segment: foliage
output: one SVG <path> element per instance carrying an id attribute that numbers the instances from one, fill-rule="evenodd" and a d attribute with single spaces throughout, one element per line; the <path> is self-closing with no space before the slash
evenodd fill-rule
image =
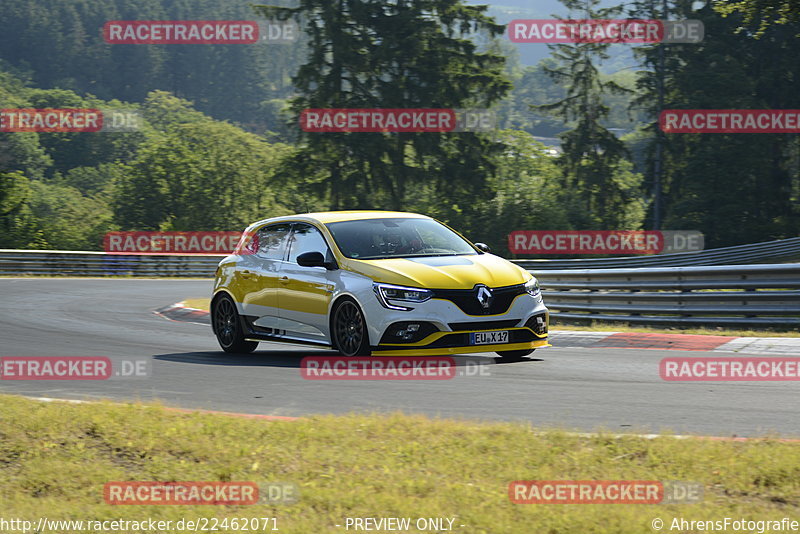
<path id="1" fill-rule="evenodd" d="M 510 86 L 503 73 L 503 57 L 490 51 L 480 51 L 472 39 L 475 35 L 498 36 L 504 29 L 484 14 L 485 6 L 469 6 L 458 0 L 381 1 L 373 0 L 302 0 L 296 8 L 257 7 L 261 15 L 301 19 L 308 37 L 308 56 L 293 80 L 298 93 L 290 105 L 295 118 L 306 108 L 449 108 L 488 107 L 508 93 Z M 461 223 L 470 226 L 476 219 L 473 199 L 487 197 L 487 179 L 494 171 L 494 159 L 504 148 L 487 137 L 473 133 L 445 134 L 317 133 L 299 132 L 299 146 L 291 165 L 296 175 L 317 176 L 316 190 L 324 195 L 331 209 L 380 207 L 407 209 L 410 199 L 425 190 L 441 198 L 446 191 L 445 219 L 460 215 Z"/>
<path id="2" fill-rule="evenodd" d="M 697 10 L 693 0 L 668 0 L 669 13 L 660 13 L 661 3 L 639 0 L 625 4 L 626 14 L 638 18 L 701 19 L 707 34 L 703 43 L 635 46 L 639 67 L 606 74 L 606 45 L 582 43 L 554 47 L 553 56 L 534 66 L 521 66 L 516 49 L 500 37 L 503 30 L 482 7 L 455 0 L 301 0 L 295 8 L 259 7 L 261 16 L 297 17 L 305 34 L 297 45 L 210 46 L 202 45 L 106 45 L 98 32 L 106 20 L 252 19 L 252 8 L 233 0 L 186 2 L 155 0 L 135 5 L 123 0 L 7 0 L 0 16 L 6 30 L 0 36 L 0 108 L 43 107 L 95 107 L 139 110 L 143 127 L 134 133 L 0 133 L 0 247 L 98 249 L 102 233 L 115 229 L 240 229 L 254 220 L 279 214 L 337 208 L 403 209 L 433 215 L 505 256 L 507 233 L 521 229 L 638 228 L 651 226 L 646 190 L 653 186 L 654 142 L 657 136 L 659 47 L 664 53 L 665 108 L 685 109 L 800 109 L 796 84 L 800 71 L 796 51 L 800 25 L 790 0 L 717 2 Z M 800 142 L 791 134 L 672 134 L 664 136 L 663 210 L 665 228 L 704 231 L 709 247 L 796 236 L 800 225 Z M 308 107 L 391 107 L 493 108 L 501 130 L 490 133 L 312 134 L 298 131 L 297 112 Z M 589 16 L 615 17 L 622 7 L 589 2 Z M 533 138 L 561 136 L 563 155 L 556 155 Z M 585 18 L 585 1 L 565 0 L 565 4 Z"/>
<path id="3" fill-rule="evenodd" d="M 253 20 L 253 14 L 247 3 L 233 0 L 194 0 L 190 3 L 161 0 L 134 2 L 111 0 L 4 0 L 0 20 L 4 29 L 0 34 L 0 55 L 15 68 L 29 72 L 33 85 L 47 89 L 60 88 L 83 94 L 90 93 L 104 100 L 119 99 L 125 101 L 142 102 L 152 90 L 168 91 L 179 97 L 196 102 L 198 109 L 217 118 L 238 121 L 253 131 L 262 131 L 276 121 L 261 106 L 262 101 L 287 97 L 291 91 L 289 77 L 296 69 L 303 52 L 302 41 L 293 45 L 258 44 L 248 45 L 173 44 L 169 45 L 114 45 L 105 43 L 100 33 L 108 20 Z"/>
<path id="4" fill-rule="evenodd" d="M 665 229 L 697 229 L 706 233 L 706 246 L 717 247 L 797 236 L 800 225 L 800 147 L 796 135 L 767 133 L 751 134 L 666 134 L 664 163 Z M 740 16 L 723 17 L 708 5 L 697 12 L 692 10 L 691 2 L 680 0 L 671 5 L 671 16 L 686 19 L 693 18 L 702 20 L 708 37 L 700 44 L 670 45 L 665 52 L 665 109 L 799 109 L 800 105 L 796 84 L 800 71 L 796 53 L 797 41 L 793 36 L 800 31 L 800 24 L 769 25 L 758 40 L 736 31 L 742 22 Z M 652 118 L 657 116 L 657 75 L 651 71 L 640 78 L 638 90 L 640 103 L 649 107 Z M 649 65 L 657 65 L 658 46 L 648 46 L 641 49 L 643 61 Z M 652 148 L 645 151 L 647 168 L 652 166 Z M 647 18 L 653 15 L 644 8 L 636 14 Z M 654 121 L 648 130 L 653 135 L 657 126 Z"/>
<path id="5" fill-rule="evenodd" d="M 215 121 L 194 109 L 191 103 L 162 91 L 151 92 L 140 106 L 117 101 L 106 102 L 62 89 L 45 90 L 29 88 L 19 79 L 7 73 L 0 73 L 0 103 L 5 107 L 65 107 L 138 108 L 143 118 L 141 130 L 129 133 L 0 133 L 0 225 L 3 229 L 0 247 L 17 248 L 92 250 L 99 248 L 106 232 L 117 229 L 184 229 L 189 230 L 240 229 L 257 219 L 289 212 L 276 198 L 295 199 L 294 186 L 275 179 L 281 159 L 291 154 L 291 146 L 270 143 L 231 124 Z"/>
<path id="6" fill-rule="evenodd" d="M 800 22 L 800 2 L 794 0 L 714 0 L 713 5 L 714 9 L 722 15 L 741 14 L 743 24 L 740 29 L 748 29 L 755 32 L 755 36 L 759 38 L 764 36 L 770 26 L 777 25 L 794 25 Z"/>
<path id="7" fill-rule="evenodd" d="M 626 145 L 602 123 L 609 115 L 610 109 L 604 100 L 604 95 L 625 94 L 631 91 L 612 80 L 601 76 L 595 65 L 596 61 L 608 58 L 607 50 L 610 44 L 593 42 L 552 45 L 554 64 L 545 68 L 546 73 L 556 81 L 567 85 L 564 97 L 553 103 L 537 106 L 537 109 L 553 114 L 569 125 L 571 129 L 560 134 L 564 153 L 560 160 L 563 187 L 570 192 L 571 223 L 578 228 L 621 229 L 639 229 L 644 214 L 639 190 L 641 176 L 631 172 Z M 584 10 L 580 17 L 591 19 L 609 19 L 619 15 L 620 8 L 599 8 L 599 0 L 562 0 L 565 6 L 572 11 Z"/>
<path id="8" fill-rule="evenodd" d="M 229 124 L 208 120 L 203 120 L 173 126 L 152 136 L 141 146 L 136 159 L 129 164 L 119 183 L 115 198 L 116 221 L 124 229 L 159 230 L 239 230 L 258 219 L 289 213 L 277 200 L 275 191 L 271 186 L 278 181 L 274 171 L 281 157 L 288 153 L 288 147 L 281 145 L 271 145 L 253 134 L 245 132 Z"/>

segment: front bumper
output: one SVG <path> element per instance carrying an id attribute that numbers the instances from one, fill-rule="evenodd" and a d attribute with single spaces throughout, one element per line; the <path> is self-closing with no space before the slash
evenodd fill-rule
<path id="1" fill-rule="evenodd" d="M 523 342 L 512 342 L 501 344 L 468 345 L 460 344 L 441 346 L 441 341 L 447 339 L 452 334 L 460 336 L 468 336 L 470 332 L 440 332 L 427 337 L 423 342 L 435 337 L 428 345 L 412 346 L 407 346 L 383 344 L 372 349 L 372 356 L 431 356 L 505 351 L 533 349 L 550 346 L 546 334 L 543 338 L 537 336 L 535 340 Z M 535 336 L 533 332 L 526 328 L 524 329 L 509 329 L 510 333 L 517 330 L 525 330 Z"/>
<path id="2" fill-rule="evenodd" d="M 374 356 L 430 356 L 534 349 L 549 346 L 547 331 L 549 315 L 540 295 L 535 297 L 526 293 L 515 298 L 504 313 L 492 315 L 469 315 L 449 300 L 435 298 L 419 304 L 413 304 L 414 309 L 410 311 L 398 311 L 388 310 L 380 306 L 375 298 L 371 309 L 365 310 L 369 326 L 372 352 Z M 387 333 L 394 324 L 412 322 L 429 323 L 435 326 L 435 331 L 414 342 L 392 341 Z M 509 331 L 508 343 L 474 345 L 470 344 L 470 334 L 483 331 Z M 373 321 L 375 317 L 380 317 L 380 321 Z"/>

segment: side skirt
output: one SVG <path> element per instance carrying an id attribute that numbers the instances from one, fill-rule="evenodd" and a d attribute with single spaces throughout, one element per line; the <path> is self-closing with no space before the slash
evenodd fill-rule
<path id="1" fill-rule="evenodd" d="M 264 329 L 254 325 L 253 321 L 257 320 L 257 317 L 251 316 L 240 316 L 241 321 L 246 340 L 251 341 L 266 341 L 299 344 L 321 347 L 332 348 L 331 344 L 321 341 L 315 341 L 297 338 L 280 333 L 286 331 L 276 331 L 272 329 Z"/>

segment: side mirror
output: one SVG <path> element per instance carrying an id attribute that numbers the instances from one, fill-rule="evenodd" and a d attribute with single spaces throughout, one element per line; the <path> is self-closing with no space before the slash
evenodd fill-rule
<path id="1" fill-rule="evenodd" d="M 480 242 L 475 242 L 477 243 L 474 243 L 475 248 L 485 253 L 490 253 L 491 251 L 490 247 L 484 243 Z"/>
<path id="2" fill-rule="evenodd" d="M 331 269 L 335 267 L 335 263 L 327 263 L 324 256 L 321 252 L 312 251 L 301 254 L 297 257 L 297 264 L 304 267 L 324 267 L 327 269 Z"/>

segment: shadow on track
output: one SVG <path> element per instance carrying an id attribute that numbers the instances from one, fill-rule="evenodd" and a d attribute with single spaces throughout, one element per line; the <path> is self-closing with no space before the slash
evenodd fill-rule
<path id="1" fill-rule="evenodd" d="M 308 356 L 337 356 L 338 352 L 330 350 L 326 351 L 322 350 L 310 351 L 265 350 L 255 352 L 251 354 L 230 354 L 220 351 L 192 352 L 162 354 L 153 356 L 155 360 L 168 361 L 178 363 L 246 367 L 267 367 L 300 368 L 302 359 Z M 537 358 L 527 358 L 513 362 L 500 362 L 498 358 L 485 356 L 452 356 L 456 366 L 479 365 L 488 365 L 514 363 L 539 362 L 544 360 Z"/>

